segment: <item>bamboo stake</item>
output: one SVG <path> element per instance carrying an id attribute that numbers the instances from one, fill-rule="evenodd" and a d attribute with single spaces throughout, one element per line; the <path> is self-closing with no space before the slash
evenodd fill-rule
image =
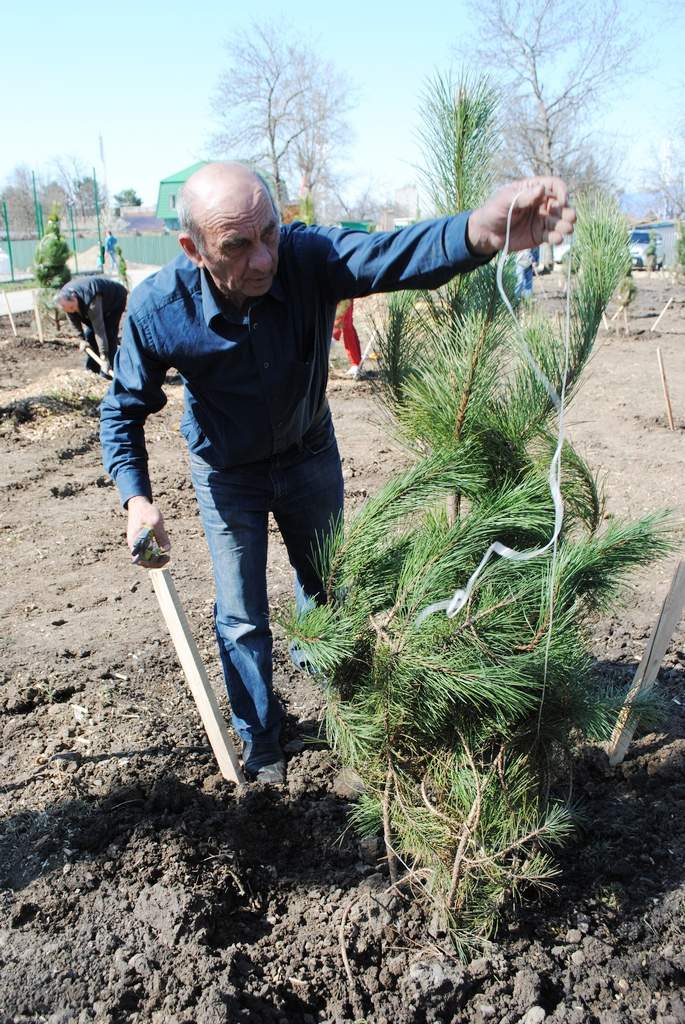
<path id="1" fill-rule="evenodd" d="M 3 291 L 6 307 L 14 337 L 18 336 L 16 327 L 8 297 L 7 292 Z"/>
<path id="2" fill-rule="evenodd" d="M 609 746 L 609 763 L 614 766 L 622 762 L 632 739 L 637 722 L 631 711 L 632 705 L 639 694 L 648 692 L 654 687 L 661 664 L 669 643 L 680 620 L 685 600 L 685 561 L 680 561 L 677 567 L 668 593 L 663 604 L 623 707 L 619 714 Z"/>
<path id="3" fill-rule="evenodd" d="M 161 610 L 216 759 L 223 778 L 241 785 L 245 780 L 239 765 L 239 758 L 230 738 L 215 695 L 208 678 L 171 576 L 167 569 L 150 569 L 149 573 Z"/>
<path id="4" fill-rule="evenodd" d="M 671 432 L 675 430 L 669 391 L 660 348 L 658 346 L 656 350 L 663 391 L 666 407 L 669 426 Z"/>
<path id="5" fill-rule="evenodd" d="M 40 317 L 38 293 L 33 290 L 32 295 L 34 303 L 34 312 L 39 340 L 43 344 L 44 338 L 41 317 Z"/>
<path id="6" fill-rule="evenodd" d="M 670 306 L 675 296 L 671 296 L 664 307 L 662 311 L 655 322 L 650 329 L 650 332 L 653 332 L 657 327 L 662 318 Z"/>

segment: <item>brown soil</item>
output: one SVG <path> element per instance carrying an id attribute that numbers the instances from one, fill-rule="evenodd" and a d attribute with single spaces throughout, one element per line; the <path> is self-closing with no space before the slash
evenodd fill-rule
<path id="1" fill-rule="evenodd" d="M 276 627 L 276 681 L 288 712 L 287 740 L 294 741 L 286 789 L 234 791 L 218 774 L 144 572 L 129 565 L 123 542 L 124 518 L 99 461 L 97 405 L 105 383 L 81 370 L 76 346 L 64 336 L 38 345 L 28 315 L 18 316 L 19 340 L 0 326 L 0 529 L 3 575 L 0 689 L 0 1022 L 106 1022 L 304 1024 L 362 1019 L 376 1023 L 551 1021 L 584 1024 L 685 1021 L 685 708 L 683 626 L 674 638 L 659 679 L 666 714 L 662 731 L 638 737 L 622 767 L 610 770 L 602 749 L 578 751 L 574 789 L 580 812 L 578 833 L 562 856 L 558 891 L 529 907 L 505 909 L 499 934 L 470 965 L 461 964 L 420 909 L 387 894 L 386 868 L 371 844 L 361 845 L 347 827 L 348 799 L 333 757 L 321 742 L 302 747 L 299 736 L 314 732 L 323 704 L 313 684 L 290 666 L 282 636 Z M 684 513 L 685 387 L 683 300 L 679 297 L 654 334 L 647 329 L 675 286 L 662 277 L 640 276 L 628 337 L 603 332 L 583 389 L 569 413 L 569 431 L 593 466 L 604 471 L 609 513 L 636 515 L 665 505 Z M 174 547 L 173 574 L 217 693 L 222 688 L 211 623 L 212 583 L 180 437 L 181 386 L 172 378 L 167 409 L 148 424 L 155 493 L 169 523 Z M 347 479 L 348 508 L 354 508 L 404 461 L 390 441 L 368 382 L 351 382 L 337 369 L 329 387 Z M 596 622 L 593 643 L 601 672 L 627 681 L 639 659 L 675 566 L 674 557 L 635 583 L 619 613 Z M 270 558 L 271 601 L 276 609 L 290 599 L 290 570 L 275 530 Z M 667 430 L 655 351 L 662 346 L 678 429 Z M 339 933 L 344 918 L 343 938 L 355 985 L 345 975 Z"/>

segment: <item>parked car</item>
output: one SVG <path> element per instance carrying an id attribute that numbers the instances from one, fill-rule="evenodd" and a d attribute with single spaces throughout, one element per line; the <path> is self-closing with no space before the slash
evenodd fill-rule
<path id="1" fill-rule="evenodd" d="M 648 263 L 648 251 L 650 244 L 650 236 L 653 236 L 655 247 L 655 269 L 662 269 L 664 262 L 664 245 L 662 236 L 657 232 L 646 229 L 634 229 L 630 235 L 630 255 L 633 268 L 646 268 Z"/>

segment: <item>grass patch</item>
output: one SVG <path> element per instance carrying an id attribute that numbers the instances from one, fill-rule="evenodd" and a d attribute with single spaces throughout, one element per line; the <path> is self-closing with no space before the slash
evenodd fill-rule
<path id="1" fill-rule="evenodd" d="M 31 278 L 14 281 L 15 282 L 10 281 L 0 282 L 0 291 L 10 292 L 14 291 L 35 289 L 39 286 L 34 278 Z"/>

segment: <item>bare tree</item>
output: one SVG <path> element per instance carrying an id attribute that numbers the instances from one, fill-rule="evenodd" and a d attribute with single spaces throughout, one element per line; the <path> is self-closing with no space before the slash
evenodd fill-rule
<path id="1" fill-rule="evenodd" d="M 683 220 L 685 216 L 685 145 L 681 145 L 674 153 L 675 159 L 660 167 L 651 177 L 646 184 L 649 189 L 658 199 L 661 216 Z"/>
<path id="2" fill-rule="evenodd" d="M 391 205 L 391 201 L 383 194 L 385 190 L 376 180 L 370 179 L 351 196 L 343 193 L 339 183 L 335 183 L 330 190 L 329 211 L 331 219 L 338 220 L 360 221 L 369 220 L 377 223 L 385 209 Z"/>
<path id="3" fill-rule="evenodd" d="M 0 200 L 7 201 L 11 231 L 18 234 L 29 234 L 36 231 L 36 219 L 32 183 L 32 176 L 30 168 L 25 165 L 17 165 L 8 176 L 5 184 L 0 195 Z"/>
<path id="4" fill-rule="evenodd" d="M 609 184 L 612 169 L 607 147 L 589 128 L 592 111 L 620 82 L 636 71 L 635 41 L 618 0 L 479 0 L 474 8 L 479 36 L 467 55 L 493 72 L 503 85 L 503 156 L 510 174 L 560 174 L 575 188 L 590 184 Z"/>
<path id="5" fill-rule="evenodd" d="M 279 203 L 287 202 L 287 180 L 289 174 L 299 174 L 306 193 L 324 179 L 346 127 L 344 116 L 350 105 L 350 93 L 342 75 L 328 62 L 323 62 L 311 46 L 294 37 L 292 31 L 283 24 L 253 22 L 249 29 L 227 43 L 230 66 L 220 77 L 212 102 L 219 126 L 212 145 L 220 155 L 246 159 L 266 169 L 272 178 Z"/>
<path id="6" fill-rule="evenodd" d="M 54 179 L 62 188 L 66 197 L 66 202 L 74 206 L 78 206 L 78 199 L 79 183 L 87 177 L 88 171 L 84 163 L 74 155 L 65 154 L 54 157 L 50 163 L 50 171 Z"/>
<path id="7" fill-rule="evenodd" d="M 346 116 L 351 107 L 351 91 L 345 76 L 329 62 L 319 62 L 309 81 L 307 91 L 299 96 L 295 104 L 297 120 L 305 129 L 294 139 L 291 154 L 291 168 L 299 174 L 301 191 L 306 195 L 333 185 L 332 169 L 337 157 L 343 153 L 345 147 L 350 141 L 352 132 Z"/>

